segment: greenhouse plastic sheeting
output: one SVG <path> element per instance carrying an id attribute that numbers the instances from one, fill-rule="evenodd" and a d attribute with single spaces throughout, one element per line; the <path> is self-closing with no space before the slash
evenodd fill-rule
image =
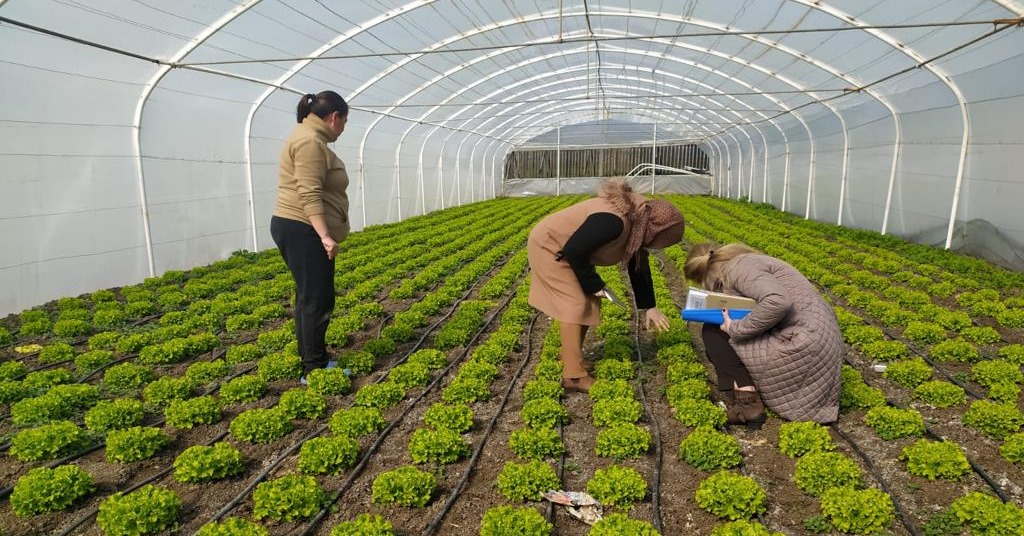
<path id="1" fill-rule="evenodd" d="M 1024 11 L 1021 0 L 860 2 L 852 0 L 517 0 L 499 1 L 433 0 L 199 0 L 163 3 L 114 0 L 0 0 L 0 166 L 0 231 L 5 243 L 0 259 L 0 313 L 12 312 L 60 296 L 139 281 L 146 277 L 213 261 L 235 250 L 273 247 L 267 228 L 276 193 L 278 152 L 295 121 L 294 110 L 300 94 L 334 88 L 353 104 L 348 128 L 333 147 L 349 167 L 354 229 L 500 195 L 502 162 L 507 153 L 563 126 L 603 120 L 647 124 L 701 144 L 711 158 L 715 195 L 764 201 L 801 216 L 905 236 L 938 232 L 941 246 L 952 247 L 954 228 L 967 222 L 987 222 L 1011 252 L 1021 252 L 1024 229 L 1019 207 L 1024 185 L 1018 166 L 1024 137 L 1024 32 L 1018 23 Z M 630 141 L 562 138 L 560 144 L 605 145 Z"/>

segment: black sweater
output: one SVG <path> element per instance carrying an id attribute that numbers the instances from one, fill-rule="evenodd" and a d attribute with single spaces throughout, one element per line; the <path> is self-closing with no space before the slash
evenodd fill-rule
<path id="1" fill-rule="evenodd" d="M 570 264 L 584 292 L 591 295 L 603 289 L 605 285 L 590 260 L 592 254 L 600 247 L 619 238 L 624 229 L 624 225 L 620 217 L 612 213 L 599 212 L 590 215 L 576 231 L 569 238 L 559 253 L 559 260 L 565 260 Z M 647 309 L 655 306 L 653 282 L 649 267 L 637 268 L 635 256 L 629 260 L 628 273 L 638 309 Z"/>

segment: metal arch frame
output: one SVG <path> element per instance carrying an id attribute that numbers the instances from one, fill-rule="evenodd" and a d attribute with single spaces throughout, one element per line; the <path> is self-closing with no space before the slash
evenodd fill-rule
<path id="1" fill-rule="evenodd" d="M 644 40 L 672 46 L 678 46 L 684 48 L 697 50 L 732 61 L 741 63 L 778 79 L 787 84 L 805 91 L 806 89 L 785 77 L 772 72 L 746 60 L 730 55 L 717 52 L 709 49 L 654 39 L 644 39 Z M 786 48 L 764 40 L 754 39 L 771 48 L 783 50 L 791 55 L 818 67 L 835 76 L 836 71 L 802 53 L 797 54 L 791 52 Z M 844 149 L 843 180 L 845 183 L 848 167 L 848 160 L 849 152 L 848 135 L 845 120 L 835 107 L 827 103 L 822 103 L 839 118 L 842 125 L 844 137 Z M 659 15 L 644 13 L 631 13 L 627 14 L 614 12 L 600 12 L 595 14 L 611 16 L 627 16 L 655 18 L 659 20 L 672 20 L 672 18 Z M 411 93 L 398 102 L 404 102 L 430 85 L 448 76 L 433 79 L 417 88 Z M 451 72 L 456 72 L 465 66 L 471 65 L 497 55 L 498 54 L 485 54 L 462 64 Z M 516 24 L 535 21 L 553 17 L 553 15 L 546 16 L 542 14 L 531 18 L 526 18 L 516 22 Z M 397 68 L 377 77 L 363 86 L 362 90 L 390 74 Z M 363 167 L 363 152 L 366 136 L 364 136 L 364 141 L 361 145 L 360 152 L 360 168 L 361 176 L 365 173 Z M 382 119 L 378 118 L 367 130 L 367 135 Z M 698 25 L 702 23 L 679 18 L 680 21 Z M 522 47 L 511 47 L 505 51 L 517 50 Z M 460 39 L 461 34 L 450 41 L 454 42 Z M 839 76 L 837 77 L 849 81 L 847 77 Z M 807 93 L 813 97 L 817 98 L 813 92 Z M 814 182 L 813 173 L 809 181 Z M 402 65 L 414 59 L 411 58 Z M 714 27 L 714 25 L 707 24 L 707 26 Z M 475 35 L 479 31 L 468 35 Z M 493 25 L 497 28 L 502 25 Z"/>
<path id="2" fill-rule="evenodd" d="M 845 187 L 845 174 L 847 169 L 847 165 L 846 163 L 849 155 L 848 153 L 849 149 L 848 147 L 848 143 L 845 143 L 846 148 L 844 152 L 844 183 L 842 188 L 841 186 L 841 192 L 843 191 L 843 187 Z M 843 199 L 841 195 L 840 204 L 840 220 L 842 216 Z M 629 14 L 624 15 L 626 16 L 636 16 L 646 14 L 644 13 L 633 13 Z M 656 18 L 663 19 L 670 18 L 663 15 L 656 15 Z M 815 9 L 819 9 L 821 7 L 818 5 L 812 5 L 811 7 Z M 809 57 L 801 53 L 801 57 L 806 60 Z M 844 124 L 844 137 L 847 137 L 847 132 Z M 536 17 L 533 19 L 540 19 L 544 17 Z M 619 13 L 611 13 L 615 14 L 623 15 Z M 842 120 L 842 116 L 838 116 Z"/>
<path id="3" fill-rule="evenodd" d="M 737 99 L 740 104 L 749 108 L 754 108 L 742 101 Z M 673 74 L 672 77 L 688 80 L 681 76 Z M 738 115 L 738 112 L 730 109 L 726 109 L 727 112 L 731 112 Z M 585 105 L 581 102 L 574 102 L 574 105 Z M 779 128 L 779 132 L 785 137 L 784 130 L 780 129 Z M 580 112 L 588 112 L 593 113 L 593 110 L 584 110 Z M 481 115 L 486 111 L 482 111 L 478 113 L 476 117 Z M 710 100 L 714 101 L 715 99 L 711 97 L 704 97 Z M 636 53 L 640 53 L 639 51 L 633 50 L 632 52 Z M 575 68 L 572 70 L 583 69 L 581 68 Z M 731 98 L 736 99 L 729 95 L 725 95 Z M 533 109 L 536 110 L 540 108 L 540 106 Z M 544 76 L 555 76 L 553 75 L 541 75 Z M 717 112 L 716 115 L 720 115 Z M 706 84 L 701 84 L 702 85 L 708 85 Z M 642 79 L 641 79 L 643 81 L 647 81 Z M 472 121 L 475 117 L 471 119 Z M 776 128 L 778 128 L 776 124 Z M 519 93 L 517 94 L 523 94 Z M 715 103 L 718 104 L 718 102 Z M 722 90 L 717 90 L 720 91 Z M 511 98 L 513 97 L 508 97 Z M 494 105 L 497 106 L 499 105 Z"/>
<path id="4" fill-rule="evenodd" d="M 666 57 L 662 54 L 658 54 L 650 51 L 644 51 L 636 49 L 621 49 L 617 51 L 626 54 L 633 54 L 656 57 L 691 66 L 725 78 L 744 87 L 753 91 L 758 91 L 756 87 L 740 79 L 723 74 L 712 68 L 696 62 L 673 56 Z M 803 125 L 811 142 L 813 153 L 813 134 L 799 113 L 793 112 L 790 114 Z M 787 105 L 769 95 L 761 95 L 761 97 L 766 98 L 779 107 L 788 111 L 791 109 Z M 464 111 L 475 104 L 470 104 L 450 116 L 449 119 L 455 118 Z M 753 110 L 753 107 L 743 101 L 732 96 L 727 96 L 731 99 Z M 499 104 L 493 104 L 483 111 L 477 113 L 471 120 L 476 119 L 486 111 Z M 788 145 L 788 137 L 782 129 L 772 120 L 772 122 L 781 132 Z M 500 89 L 484 98 L 488 98 L 503 91 L 504 90 Z M 690 81 L 690 79 L 673 74 L 671 76 Z M 510 87 L 515 87 L 527 82 L 522 81 Z M 532 60 L 526 60 L 521 64 L 528 64 Z M 539 109 L 539 105 L 530 110 Z M 716 88 L 712 88 L 713 90 L 720 91 Z M 768 118 L 763 113 L 762 117 Z M 813 172 L 813 162 L 812 164 L 812 174 Z M 527 80 L 532 80 L 536 77 Z"/>
<path id="5" fill-rule="evenodd" d="M 566 52 L 559 52 L 535 58 L 531 58 L 505 68 L 498 72 L 497 72 L 450 96 L 446 101 L 447 102 L 453 99 L 462 93 L 490 79 L 529 64 L 539 62 L 554 57 L 564 56 Z M 512 86 L 500 89 L 482 98 L 482 99 L 486 99 L 514 87 L 528 83 L 547 76 L 554 76 L 566 72 L 581 69 L 573 67 L 574 68 L 557 71 L 553 73 L 546 73 L 532 77 L 522 81 L 518 82 Z M 470 107 L 477 104 L 473 104 L 462 108 L 448 118 L 451 119 L 455 117 Z M 437 129 L 436 127 L 424 140 L 424 146 L 421 146 L 421 163 L 423 149 L 427 140 Z M 434 107 L 434 108 L 421 116 L 421 120 L 438 108 L 439 107 Z M 474 129 L 477 130 L 482 128 L 483 124 L 478 125 L 474 125 Z M 752 107 L 733 97 L 730 97 L 750 108 Z M 469 120 L 474 120 L 484 112 L 480 112 L 474 117 Z M 551 85 L 566 82 L 563 80 L 561 81 L 557 81 L 549 85 Z M 641 53 L 641 51 L 630 50 L 629 53 Z M 417 125 L 414 125 L 407 130 L 406 135 L 413 128 Z M 576 50 L 569 53 L 578 53 L 582 51 L 578 49 Z M 710 68 L 702 66 L 700 67 L 712 72 Z M 646 80 L 638 78 L 634 80 L 646 82 Z M 518 94 L 521 95 L 529 92 L 529 90 Z M 487 109 L 493 108 L 496 104 L 494 105 L 490 105 Z M 750 85 L 743 83 L 745 87 Z M 516 107 L 523 105 L 521 104 L 517 104 Z M 441 149 L 443 153 L 444 144 Z M 444 143 L 447 144 L 447 138 Z M 649 53 L 646 55 L 654 55 Z M 711 97 L 703 97 L 709 99 Z M 732 112 L 735 113 L 738 115 L 738 112 Z M 404 136 L 403 137 L 403 144 L 404 142 Z"/>
<path id="6" fill-rule="evenodd" d="M 435 0 L 420 0 L 407 5 L 411 8 L 403 8 L 383 15 L 366 24 L 356 27 L 354 32 L 350 34 L 355 35 L 379 23 L 401 15 L 410 10 L 430 3 Z M 439 48 L 447 43 L 457 41 L 469 35 L 474 35 L 507 25 L 502 23 L 496 23 L 486 27 L 476 28 L 474 32 L 466 32 L 452 37 L 444 41 L 435 44 L 435 48 Z M 633 13 L 597 12 L 594 14 L 609 16 L 626 16 L 654 18 L 660 20 L 672 20 L 672 17 L 667 17 L 662 14 L 656 14 L 645 12 Z M 402 66 L 416 59 L 421 55 L 416 55 L 382 73 L 370 81 L 364 84 L 356 93 L 357 94 L 363 91 L 371 85 L 384 78 Z M 365 223 L 365 178 L 364 159 L 363 159 L 366 135 L 364 138 L 360 148 L 360 163 L 361 191 L 364 199 L 363 208 Z M 520 24 L 524 22 L 532 22 L 557 16 L 553 13 L 548 15 L 540 14 L 536 16 L 524 18 L 514 21 L 508 24 Z M 825 68 L 824 65 L 803 54 L 795 55 L 794 56 L 811 63 L 829 72 L 835 76 L 836 74 L 833 69 Z M 323 46 L 317 56 L 321 55 L 349 37 L 351 35 L 340 37 Z M 305 60 L 292 68 L 289 73 L 285 75 L 284 80 L 289 78 L 311 62 L 313 60 Z M 700 25 L 711 27 L 717 26 L 694 19 L 677 18 L 689 24 Z M 848 157 L 848 143 L 845 143 L 844 160 L 843 172 L 845 181 L 845 176 L 847 168 L 846 161 Z M 247 122 L 247 131 L 251 126 L 251 120 L 256 108 L 258 108 L 259 104 L 255 104 L 251 109 L 249 120 Z M 840 114 L 833 108 L 827 105 L 837 116 L 844 125 L 844 138 L 846 137 L 845 122 Z M 486 59 L 491 56 L 488 54 L 471 60 L 470 64 Z M 383 118 L 379 116 L 367 131 L 367 135 Z M 254 245 L 256 241 L 255 232 L 255 221 L 254 208 L 252 208 L 251 213 L 253 220 Z M 268 89 L 264 96 L 259 99 L 260 104 L 268 95 L 272 93 L 273 89 Z M 781 49 L 785 48 L 773 43 L 767 43 L 768 47 Z M 742 60 L 741 62 L 749 66 L 754 67 L 748 60 Z M 706 52 L 719 56 L 723 56 L 707 49 Z M 766 40 L 754 39 L 765 44 Z M 248 168 L 251 174 L 251 159 Z M 732 56 L 726 55 L 728 59 L 733 60 Z M 514 47 L 507 50 L 515 50 L 519 47 Z M 781 81 L 784 77 L 776 75 Z M 249 204 L 253 205 L 254 201 L 251 199 Z M 572 16 L 581 16 L 581 14 L 573 14 Z M 558 14 L 559 18 L 565 14 Z M 397 151 L 400 151 L 400 143 Z M 250 177 L 250 188 L 251 186 L 251 176 Z M 749 38 L 754 36 L 744 36 Z M 408 99 L 403 99 L 400 103 Z M 659 40 L 650 40 L 656 42 Z M 810 180 L 813 181 L 813 175 Z M 394 107 L 389 110 L 393 111 Z M 795 84 L 790 84 L 799 87 Z"/>
<path id="7" fill-rule="evenodd" d="M 841 20 L 845 23 L 858 27 L 888 44 L 896 50 L 901 52 L 927 70 L 947 86 L 957 99 L 960 108 L 963 127 L 960 156 L 956 174 L 950 219 L 948 225 L 945 249 L 950 249 L 953 231 L 958 208 L 970 136 L 970 119 L 966 99 L 959 87 L 944 71 L 932 63 L 925 63 L 926 59 L 914 49 L 903 45 L 887 32 L 876 29 L 866 28 L 867 24 L 856 17 L 832 6 L 822 4 L 817 0 L 788 0 L 822 12 Z M 999 2 L 1000 6 L 1010 10 L 1005 4 Z M 884 220 L 888 223 L 888 208 Z"/>
<path id="8" fill-rule="evenodd" d="M 529 117 L 521 118 L 513 117 L 506 120 L 501 124 L 494 127 L 488 132 L 493 132 L 518 119 L 518 123 L 513 127 L 508 128 L 519 128 L 525 122 L 530 121 Z M 680 117 L 676 114 L 657 114 L 647 111 L 644 113 L 636 113 L 637 116 L 647 116 L 657 119 L 663 119 L 672 120 Z M 534 87 L 528 90 L 509 97 L 505 100 L 514 98 L 525 93 L 542 89 L 548 85 L 560 84 L 564 84 L 567 80 L 561 80 L 545 85 Z M 583 113 L 584 116 L 590 116 L 599 110 L 589 109 L 563 111 L 552 114 L 557 115 L 565 113 Z M 546 109 L 554 109 L 555 106 L 580 105 L 586 105 L 590 103 L 573 102 L 551 105 Z M 648 91 L 652 91 L 646 88 L 627 86 L 623 86 L 623 89 L 631 91 L 639 90 Z M 566 91 L 578 90 L 578 87 L 564 88 L 554 93 L 562 93 Z M 561 74 L 561 72 L 555 72 L 537 76 L 537 78 Z M 647 83 L 646 79 L 631 77 L 625 77 L 630 79 Z M 475 127 L 482 129 L 483 125 L 495 118 L 490 118 Z M 668 97 L 660 97 L 656 95 L 652 95 L 651 99 L 663 99 Z M 604 100 L 618 102 L 620 99 L 613 98 Z M 717 111 L 711 111 L 717 116 L 724 119 Z M 617 88 L 620 86 L 611 86 L 605 83 L 605 88 L 613 87 Z M 579 77 L 573 80 L 585 79 L 585 77 Z M 582 70 L 579 68 L 572 68 L 571 70 Z M 735 110 L 726 110 L 737 114 Z M 544 119 L 535 120 L 536 123 Z M 541 107 L 538 106 L 532 109 L 537 109 Z M 706 98 L 708 101 L 713 99 Z M 684 101 L 689 102 L 686 98 Z"/>
<path id="9" fill-rule="evenodd" d="M 592 108 L 555 111 L 555 106 L 563 107 L 566 106 L 579 106 L 588 105 L 588 103 L 578 102 L 570 102 L 568 103 L 560 103 L 549 108 L 550 112 L 544 119 L 538 119 L 533 121 L 550 120 L 551 117 L 564 114 L 575 114 L 582 113 L 585 117 L 600 111 Z M 656 113 L 648 111 L 636 112 L 634 116 L 643 117 L 648 117 L 655 120 L 662 119 L 672 120 L 680 118 L 678 115 L 669 113 Z M 518 120 L 518 124 L 511 128 L 520 128 L 523 123 L 532 120 L 528 117 L 513 117 L 506 120 L 500 125 L 495 126 L 492 131 L 504 127 L 507 123 Z M 628 90 L 641 89 L 628 86 L 623 86 L 604 84 L 605 90 L 612 89 L 618 90 L 621 87 Z M 621 102 L 626 103 L 630 102 L 617 98 L 619 95 L 615 95 L 610 98 L 604 99 L 604 102 Z M 582 88 L 578 86 L 563 89 L 557 92 L 551 93 L 562 93 L 566 91 L 578 91 Z M 553 123 L 560 126 L 570 122 L 562 123 L 557 121 Z M 642 89 L 646 91 L 653 91 L 646 88 Z M 656 95 L 651 98 L 658 98 Z M 488 145 L 493 145 L 493 141 Z M 513 149 L 514 145 L 510 144 Z M 528 127 L 532 129 L 532 125 Z"/>
<path id="10" fill-rule="evenodd" d="M 828 64 L 776 42 L 756 36 L 745 35 L 745 37 L 773 49 L 779 50 L 794 57 L 811 64 L 835 77 L 859 86 L 855 80 L 839 72 Z M 844 145 L 839 204 L 837 222 L 841 225 L 844 203 L 844 196 L 848 179 L 849 145 L 849 133 L 845 119 L 838 109 L 827 102 L 819 102 L 825 106 L 839 119 L 843 133 Z M 590 13 L 601 16 L 623 16 L 675 21 L 698 26 L 721 29 L 729 29 L 724 26 L 692 18 L 667 16 L 645 12 L 633 12 L 626 14 L 615 12 L 600 12 Z M 448 43 L 457 41 L 470 35 L 475 35 L 508 25 L 543 20 L 555 16 L 539 14 L 534 17 L 515 21 L 510 24 L 498 23 L 480 29 L 474 32 L 465 32 L 447 40 L 437 43 L 427 50 L 438 48 Z M 407 59 L 362 86 L 359 92 L 382 79 L 402 66 L 414 60 L 418 56 Z M 793 86 L 806 90 L 786 77 L 767 71 L 746 60 L 740 59 L 741 63 L 771 75 Z M 897 123 L 897 131 L 899 126 L 895 110 L 889 102 L 869 88 L 866 93 L 886 106 Z M 736 57 L 717 53 L 709 49 L 703 49 L 705 53 L 735 61 Z M 753 144 L 751 139 L 751 156 L 750 189 L 752 189 L 754 163 Z M 809 177 L 808 195 L 813 192 L 814 174 Z M 804 218 L 809 218 L 810 206 L 810 197 L 808 199 Z M 899 143 L 894 143 L 894 151 L 897 156 L 900 149 Z M 643 39 L 654 42 L 663 42 L 657 39 Z M 399 152 L 405 136 L 395 152 Z M 700 47 L 683 46 L 686 48 L 700 49 Z M 815 93 L 808 91 L 809 95 L 816 98 Z M 739 185 L 738 192 L 742 192 L 742 185 Z M 583 16 L 579 14 L 571 14 L 568 16 Z M 380 121 L 379 117 L 371 129 Z M 676 42 L 671 45 L 680 46 Z M 359 155 L 362 157 L 362 147 Z M 742 160 L 742 151 L 739 156 Z M 744 132 L 744 136 L 750 137 Z"/>
<path id="11" fill-rule="evenodd" d="M 636 116 L 643 117 L 647 116 L 653 119 L 673 120 L 678 118 L 678 116 L 670 113 L 657 113 L 650 111 L 645 111 L 641 112 L 636 112 Z M 546 119 L 555 116 L 563 114 L 577 114 L 581 113 L 585 116 L 591 115 L 600 110 L 590 109 L 553 111 Z M 518 120 L 518 124 L 513 128 L 518 128 L 521 124 L 531 120 L 529 117 L 513 117 L 506 120 L 500 125 L 493 127 L 492 131 L 504 127 L 507 123 Z M 580 102 L 559 103 L 555 106 L 578 106 L 586 104 Z M 617 98 L 618 95 L 603 100 L 611 102 L 621 102 L 625 103 L 630 102 Z M 566 88 L 554 93 L 561 93 L 567 91 L 579 91 L 581 86 Z M 606 84 L 604 86 L 606 90 L 611 89 L 618 90 L 619 86 Z M 629 90 L 638 89 L 628 86 L 622 88 Z M 474 149 L 484 139 L 482 138 L 475 144 Z M 496 142 L 492 141 L 488 146 L 492 145 Z M 509 143 L 510 146 L 514 148 L 513 144 Z"/>
<path id="12" fill-rule="evenodd" d="M 779 76 L 759 66 L 732 56 L 683 44 L 660 42 L 662 44 L 690 49 L 696 48 L 704 52 L 735 62 L 741 63 L 767 75 L 772 76 L 786 84 L 800 90 L 805 88 L 785 77 Z M 810 141 L 810 150 L 811 156 L 809 176 L 809 184 L 814 182 L 815 152 L 814 136 L 805 120 L 788 106 L 770 95 L 761 95 L 761 97 L 767 98 L 780 107 L 786 110 L 804 126 Z M 667 56 L 651 52 L 624 48 L 611 48 L 617 52 L 626 53 L 638 53 L 656 56 L 667 60 L 686 64 L 721 75 L 711 68 L 697 62 L 674 56 Z M 756 87 L 732 76 L 727 76 L 728 79 L 754 91 L 759 91 Z M 840 114 L 833 108 L 829 107 L 840 120 L 844 128 L 844 139 L 846 139 L 845 122 Z M 848 143 L 846 147 L 848 152 Z"/>
<path id="13" fill-rule="evenodd" d="M 144 235 L 146 245 L 149 277 L 155 277 L 155 263 L 154 246 L 152 241 L 151 226 L 145 182 L 145 175 L 143 161 L 141 135 L 143 114 L 149 97 L 168 72 L 172 69 L 171 65 L 161 64 L 157 71 L 144 86 L 137 101 L 133 116 L 132 127 L 134 134 L 132 139 L 140 204 L 143 219 Z M 172 55 L 170 63 L 177 63 L 204 43 L 222 28 L 258 4 L 262 0 L 249 0 L 237 5 L 199 33 L 195 38 Z"/>
<path id="14" fill-rule="evenodd" d="M 280 86 L 289 80 L 314 61 L 314 59 L 308 59 L 299 61 L 274 82 L 274 86 L 268 87 L 250 106 L 244 129 L 245 142 L 246 172 L 250 196 L 250 212 L 254 251 L 258 249 L 257 228 L 255 218 L 254 180 L 253 175 L 251 152 L 252 126 L 256 113 L 270 95 Z M 438 1 L 439 0 L 413 0 L 399 7 L 381 14 L 345 32 L 340 34 L 330 41 L 320 46 L 309 55 L 313 58 L 318 58 L 344 42 L 376 26 Z M 361 205 L 365 207 L 365 194 L 363 185 L 359 184 L 362 196 Z M 363 207 L 363 219 L 365 227 L 365 209 Z M 261 0 L 255 0 L 256 4 Z"/>

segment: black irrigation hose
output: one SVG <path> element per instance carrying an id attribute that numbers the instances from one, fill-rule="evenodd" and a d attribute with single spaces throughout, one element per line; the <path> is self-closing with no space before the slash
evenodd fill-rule
<path id="1" fill-rule="evenodd" d="M 925 353 L 921 351 L 914 345 L 904 343 L 905 346 L 913 353 L 920 357 L 934 369 L 951 382 L 960 387 L 971 397 L 979 400 L 983 398 L 971 389 L 969 385 L 957 379 L 936 363 Z M 900 339 L 894 335 L 888 330 L 883 327 L 883 332 L 895 341 Z"/>
<path id="2" fill-rule="evenodd" d="M 44 466 L 51 469 L 83 457 L 104 447 L 106 441 L 101 441 L 82 450 L 63 458 L 46 463 Z M 204 396 L 212 394 L 219 389 L 222 384 L 249 372 L 255 369 L 257 365 L 252 365 L 236 372 L 228 376 L 201 393 L 199 396 Z M 14 485 L 0 489 L 0 500 L 4 499 L 12 493 Z M 166 420 L 162 417 L 147 424 L 147 426 L 162 426 Z"/>
<path id="3" fill-rule="evenodd" d="M 474 468 L 486 444 L 487 440 L 493 431 L 498 419 L 501 415 L 513 390 L 526 367 L 530 363 L 532 355 L 532 332 L 539 313 L 535 313 L 531 320 L 527 334 L 527 351 L 521 363 L 510 380 L 509 384 L 498 406 L 466 467 L 460 480 L 456 483 L 442 509 L 422 532 L 420 536 L 433 536 L 467 484 Z"/>
<path id="4" fill-rule="evenodd" d="M 964 455 L 972 469 L 997 495 L 1004 503 L 1009 503 L 1010 501 L 1006 494 L 1002 491 L 1001 487 L 996 484 L 982 467 L 975 462 L 969 457 L 966 454 Z M 946 441 L 943 437 L 933 431 L 933 430 L 926 426 L 925 431 L 928 436 L 939 441 Z"/>
<path id="5" fill-rule="evenodd" d="M 306 441 L 321 434 L 328 429 L 329 424 L 318 428 L 312 433 L 293 445 L 282 455 L 277 458 L 240 493 L 235 496 L 232 500 L 213 517 L 211 521 L 218 521 L 233 510 L 247 495 L 252 489 L 266 478 L 270 472 L 283 462 L 286 457 Z M 449 311 L 428 328 L 412 348 L 401 358 L 390 365 L 389 370 L 405 362 L 423 343 L 430 334 L 434 330 L 457 310 L 459 304 L 466 300 L 477 284 L 473 284 L 452 306 Z M 387 374 L 381 374 L 371 383 L 376 384 L 385 380 Z M 410 406 L 403 414 L 410 410 Z"/>
<path id="6" fill-rule="evenodd" d="M 566 457 L 564 450 L 559 457 L 558 473 L 557 474 L 560 482 L 564 482 L 565 465 Z M 546 517 L 549 523 L 555 524 L 555 503 L 548 501 Z M 559 422 L 558 427 L 559 438 L 564 442 L 564 427 L 563 423 Z"/>
<path id="7" fill-rule="evenodd" d="M 98 373 L 118 364 L 137 358 L 140 354 L 137 353 L 124 356 L 101 366 L 75 381 L 75 385 L 83 383 Z M 209 361 L 213 361 L 227 352 L 226 347 L 213 352 L 206 352 L 211 354 Z M 218 388 L 221 382 L 222 383 L 234 378 L 243 373 L 250 371 L 254 367 L 250 367 L 239 373 L 234 374 L 228 377 L 217 384 Z M 257 335 L 252 335 L 234 342 L 234 344 L 242 344 L 256 339 Z M 12 442 L 8 441 L 0 445 L 0 452 L 6 451 L 10 446 Z M 10 416 L 10 412 L 6 412 L 0 416 L 0 420 L 4 420 Z M 202 394 L 208 395 L 217 389 L 215 388 Z M 0 500 L 5 495 L 0 494 Z"/>
<path id="8" fill-rule="evenodd" d="M 381 431 L 377 438 L 354 468 L 351 475 L 333 495 L 333 496 L 309 522 L 301 534 L 307 536 L 313 533 L 317 527 L 333 506 L 353 484 L 356 478 L 362 473 L 372 456 L 390 434 L 418 402 L 427 396 L 445 377 L 456 365 L 460 364 L 476 341 L 488 328 L 491 323 L 504 309 L 513 298 L 512 293 L 466 345 L 466 349 L 444 369 L 437 376 L 431 383 L 426 386 L 420 395 L 406 404 L 406 408 L 398 415 L 392 421 L 385 429 Z"/>
<path id="9" fill-rule="evenodd" d="M 1008 502 L 1009 500 L 1000 487 L 992 480 L 984 469 L 965 454 L 965 457 L 972 469 L 1004 502 Z M 925 430 L 926 434 L 934 439 L 941 441 L 945 441 L 945 439 L 925 425 Z M 886 397 L 886 405 L 899 409 L 902 409 L 891 400 Z M 855 364 L 847 358 L 844 359 L 849 366 L 854 366 Z"/>
<path id="10" fill-rule="evenodd" d="M 127 494 L 132 492 L 146 485 L 161 479 L 173 471 L 174 467 L 172 465 L 120 492 Z M 58 536 L 67 536 L 75 531 L 79 527 L 90 520 L 94 516 L 98 513 L 98 506 L 91 509 L 57 535 Z M 224 431 L 212 439 L 205 443 L 206 447 L 212 445 L 227 436 L 228 432 Z"/>
<path id="11" fill-rule="evenodd" d="M 639 314 L 636 314 L 634 325 L 634 337 L 636 353 L 640 367 L 640 371 L 637 375 L 635 382 L 640 394 L 647 418 L 651 425 L 653 432 L 655 448 L 655 461 L 652 482 L 652 512 L 655 529 L 660 533 L 664 532 L 660 508 L 660 496 L 661 474 L 663 462 L 663 452 L 661 442 L 660 427 L 648 401 L 642 380 L 643 365 L 644 361 L 640 343 L 640 325 Z"/>
<path id="12" fill-rule="evenodd" d="M 834 431 L 851 446 L 869 468 L 884 492 L 888 494 L 893 502 L 896 511 L 900 518 L 901 522 L 913 536 L 921 536 L 914 524 L 908 518 L 899 501 L 891 491 L 881 472 L 874 464 L 866 453 L 848 436 L 839 428 L 838 423 L 834 423 L 829 426 Z"/>
<path id="13" fill-rule="evenodd" d="M 229 513 L 252 492 L 253 489 L 259 484 L 287 458 L 300 448 L 307 441 L 318 436 L 328 429 L 330 425 L 322 425 L 304 436 L 290 447 L 286 449 L 280 454 L 255 477 L 250 482 L 247 486 L 219 511 L 212 517 L 211 522 L 217 522 Z"/>

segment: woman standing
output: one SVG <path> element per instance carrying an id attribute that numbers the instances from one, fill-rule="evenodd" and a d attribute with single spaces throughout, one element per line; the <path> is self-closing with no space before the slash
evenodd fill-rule
<path id="1" fill-rule="evenodd" d="M 289 136 L 281 153 L 278 196 L 270 227 L 271 235 L 296 283 L 296 296 L 294 312 L 298 350 L 303 362 L 303 380 L 311 370 L 328 366 L 329 356 L 326 349 L 325 334 L 335 305 L 334 262 L 340 244 L 349 233 L 347 188 L 349 181 L 344 164 L 327 145 L 335 141 L 344 130 L 348 119 L 348 106 L 342 97 L 333 91 L 324 91 L 318 94 L 307 94 L 300 99 L 297 109 L 298 124 Z"/>
<path id="2" fill-rule="evenodd" d="M 756 304 L 749 315 L 739 320 L 730 320 L 727 314 L 723 325 L 704 324 L 702 334 L 707 355 L 716 370 L 720 390 L 728 405 L 728 422 L 755 428 L 765 421 L 764 404 L 788 420 L 810 420 L 825 424 L 834 422 L 838 416 L 841 381 L 840 370 L 845 347 L 834 310 L 821 297 L 814 285 L 789 264 L 740 244 L 721 246 L 705 242 L 692 248 L 684 268 L 685 277 L 708 290 L 744 296 L 755 300 Z"/>
<path id="3" fill-rule="evenodd" d="M 528 260 L 532 271 L 529 303 L 547 315 L 560 322 L 561 358 L 563 365 L 563 387 L 587 393 L 594 380 L 584 367 L 582 349 L 588 328 L 600 322 L 601 297 L 605 290 L 605 283 L 596 272 L 595 265 L 609 266 L 628 261 L 628 271 L 638 309 L 646 309 L 645 326 L 659 330 L 668 330 L 668 319 L 656 307 L 646 248 L 661 249 L 680 242 L 683 234 L 684 220 L 678 209 L 669 202 L 658 200 L 650 201 L 635 192 L 623 181 L 608 181 L 602 185 L 598 197 L 583 201 L 546 217 L 535 226 L 528 238 Z"/>

